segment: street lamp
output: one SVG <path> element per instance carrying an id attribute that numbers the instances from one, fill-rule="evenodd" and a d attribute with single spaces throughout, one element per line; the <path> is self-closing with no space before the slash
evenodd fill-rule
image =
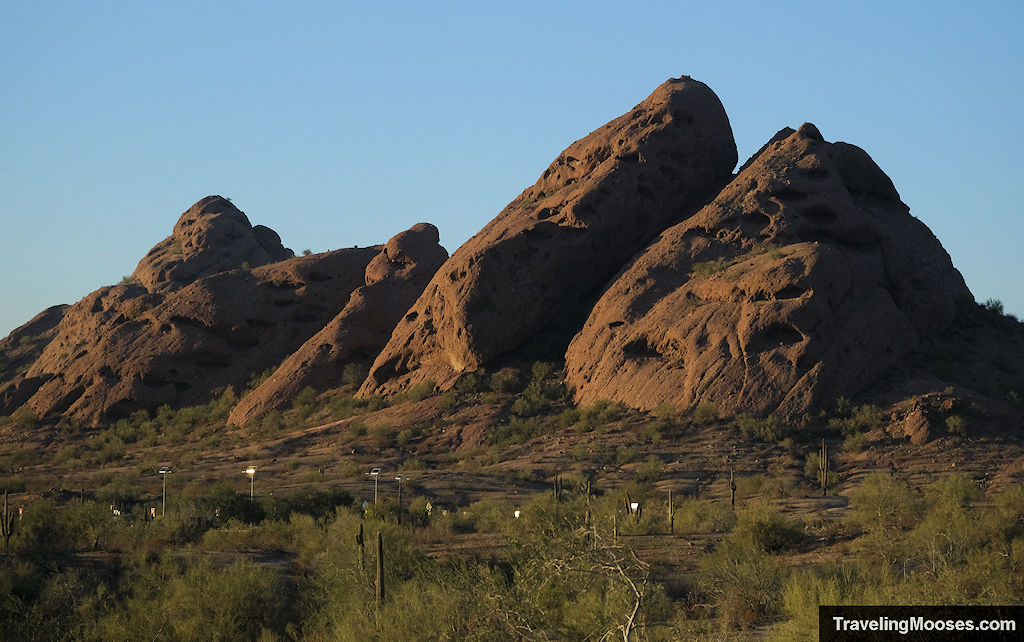
<path id="1" fill-rule="evenodd" d="M 251 465 L 243 471 L 246 474 L 250 477 L 250 501 L 252 502 L 254 498 L 254 478 L 256 471 L 256 466 Z"/>
<path id="2" fill-rule="evenodd" d="M 163 466 L 157 471 L 162 477 L 162 485 L 163 489 L 162 498 L 162 518 L 166 513 L 166 483 L 167 475 L 172 472 L 171 468 L 167 466 Z"/>
<path id="3" fill-rule="evenodd" d="M 398 474 L 395 478 L 398 482 L 398 502 L 397 523 L 401 525 L 402 507 L 402 483 L 404 478 L 404 474 Z"/>
<path id="4" fill-rule="evenodd" d="M 374 478 L 374 503 L 375 509 L 377 504 L 377 499 L 378 477 L 382 469 L 378 467 L 379 468 L 374 468 L 367 474 Z"/>

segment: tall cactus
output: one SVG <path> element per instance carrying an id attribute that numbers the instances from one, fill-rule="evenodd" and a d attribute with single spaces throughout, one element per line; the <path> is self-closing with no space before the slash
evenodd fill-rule
<path id="1" fill-rule="evenodd" d="M 3 511 L 0 515 L 0 533 L 4 537 L 5 543 L 5 557 L 9 557 L 9 543 L 13 533 L 14 527 L 14 523 L 12 519 L 13 515 L 9 510 L 8 505 L 8 491 L 4 490 Z"/>
<path id="2" fill-rule="evenodd" d="M 730 470 L 730 499 L 731 507 L 735 510 L 735 502 L 737 486 L 735 482 L 735 469 Z"/>
<path id="3" fill-rule="evenodd" d="M 355 537 L 356 543 L 358 547 L 358 559 L 360 572 L 364 571 L 364 547 L 363 524 L 360 522 L 358 531 Z"/>
<path id="4" fill-rule="evenodd" d="M 827 495 L 827 486 L 829 469 L 827 445 L 823 438 L 819 456 L 818 468 L 821 486 L 823 496 Z"/>
<path id="5" fill-rule="evenodd" d="M 668 526 L 670 535 L 674 534 L 674 522 L 673 499 L 672 491 L 671 488 L 668 492 Z"/>
<path id="6" fill-rule="evenodd" d="M 383 557 L 384 553 L 382 532 L 378 530 L 377 535 L 376 577 L 376 599 L 378 617 L 385 597 L 385 592 L 383 570 Z"/>

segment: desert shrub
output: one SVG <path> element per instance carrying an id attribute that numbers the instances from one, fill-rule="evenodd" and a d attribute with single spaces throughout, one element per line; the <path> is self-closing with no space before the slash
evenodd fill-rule
<path id="1" fill-rule="evenodd" d="M 307 386 L 298 393 L 293 401 L 292 408 L 294 412 L 298 415 L 300 419 L 305 420 L 313 413 L 316 408 L 317 402 L 317 393 L 314 388 Z"/>
<path id="2" fill-rule="evenodd" d="M 829 568 L 823 573 L 806 570 L 795 571 L 786 578 L 782 589 L 781 602 L 782 611 L 785 621 L 773 630 L 769 638 L 773 642 L 801 642 L 819 638 L 819 605 L 838 605 L 858 603 L 856 596 L 859 591 L 858 579 L 851 575 L 848 568 L 837 570 Z"/>
<path id="3" fill-rule="evenodd" d="M 223 482 L 214 486 L 200 504 L 201 508 L 205 510 L 206 514 L 212 516 L 215 524 L 222 524 L 232 519 L 249 524 L 256 524 L 263 520 L 266 512 L 260 502 L 252 501 L 248 493 L 239 493 L 230 482 Z"/>
<path id="4" fill-rule="evenodd" d="M 640 456 L 641 452 L 639 447 L 635 445 L 621 445 L 616 450 L 616 463 L 620 466 L 637 460 Z"/>
<path id="5" fill-rule="evenodd" d="M 488 381 L 485 370 L 481 369 L 480 370 L 463 374 L 457 381 L 452 389 L 459 395 L 469 395 L 481 392 L 488 388 Z"/>
<path id="6" fill-rule="evenodd" d="M 365 421 L 361 419 L 355 419 L 348 424 L 348 428 L 354 437 L 359 437 L 367 434 L 369 429 Z"/>
<path id="7" fill-rule="evenodd" d="M 26 487 L 26 483 L 23 475 L 18 474 L 0 478 L 0 493 L 4 493 L 8 492 L 13 493 L 17 493 L 24 492 Z"/>
<path id="8" fill-rule="evenodd" d="M 784 515 L 774 508 L 766 505 L 761 505 L 739 515 L 737 523 L 730 536 L 731 540 L 751 548 L 770 553 L 796 549 L 805 539 L 803 526 L 799 521 Z"/>
<path id="9" fill-rule="evenodd" d="M 522 418 L 513 416 L 506 422 L 493 425 L 489 434 L 489 443 L 494 446 L 504 446 L 523 443 L 546 432 L 543 424 L 535 418 Z"/>
<path id="10" fill-rule="evenodd" d="M 43 458 L 43 454 L 36 448 L 16 448 L 5 453 L 2 459 L 4 468 L 13 471 L 23 467 L 31 466 L 37 464 Z"/>
<path id="11" fill-rule="evenodd" d="M 21 406 L 12 413 L 10 417 L 13 424 L 18 428 L 24 430 L 30 430 L 36 427 L 39 422 L 39 418 L 31 409 L 26 406 Z"/>
<path id="12" fill-rule="evenodd" d="M 708 424 L 718 420 L 720 416 L 717 405 L 709 401 L 698 403 L 694 411 L 694 421 L 699 424 Z"/>
<path id="13" fill-rule="evenodd" d="M 736 515 L 729 503 L 708 500 L 686 499 L 674 507 L 675 523 L 677 530 L 701 532 L 726 532 L 733 528 L 737 520 Z"/>
<path id="14" fill-rule="evenodd" d="M 135 483 L 133 479 L 123 476 L 117 476 L 96 491 L 96 498 L 102 502 L 116 504 L 134 503 L 140 500 L 144 495 L 143 490 Z"/>
<path id="15" fill-rule="evenodd" d="M 444 413 L 450 413 L 455 410 L 458 404 L 458 394 L 454 389 L 450 389 L 440 394 L 438 400 L 438 409 Z"/>
<path id="16" fill-rule="evenodd" d="M 843 440 L 843 449 L 852 452 L 860 452 L 866 449 L 870 443 L 870 439 L 866 433 L 853 433 Z"/>
<path id="17" fill-rule="evenodd" d="M 283 635 L 287 624 L 293 617 L 291 610 L 293 594 L 278 571 L 245 560 L 221 568 L 200 558 L 187 562 L 166 558 L 155 564 L 140 564 L 128 571 L 122 581 L 131 590 L 122 601 L 110 601 L 82 636 L 89 639 L 151 639 L 164 636 L 182 640 L 240 640 Z"/>
<path id="18" fill-rule="evenodd" d="M 489 381 L 490 390 L 497 393 L 513 393 L 520 389 L 520 374 L 518 369 L 514 368 L 503 368 L 492 374 Z"/>
<path id="19" fill-rule="evenodd" d="M 925 503 L 927 507 L 924 519 L 910 532 L 909 540 L 916 545 L 916 550 L 922 553 L 929 570 L 934 574 L 944 567 L 963 563 L 969 550 L 975 545 L 978 526 L 978 518 L 970 503 L 979 495 L 979 489 L 969 476 L 962 474 L 951 474 L 938 479 L 925 489 Z"/>
<path id="20" fill-rule="evenodd" d="M 702 277 L 707 277 L 724 271 L 729 265 L 729 261 L 724 258 L 720 258 L 712 260 L 694 263 L 691 268 L 692 274 Z"/>
<path id="21" fill-rule="evenodd" d="M 657 444 L 662 440 L 664 432 L 671 427 L 671 423 L 664 419 L 655 419 L 657 420 L 646 422 L 640 429 L 640 437 L 645 443 L 652 444 Z"/>
<path id="22" fill-rule="evenodd" d="M 397 435 L 393 427 L 388 424 L 380 424 L 368 427 L 368 432 L 372 444 L 379 448 L 386 448 L 395 445 Z"/>
<path id="23" fill-rule="evenodd" d="M 793 479 L 787 475 L 767 475 L 760 473 L 747 476 L 739 476 L 735 478 L 738 497 L 752 497 L 758 495 L 773 499 L 781 499 L 790 496 L 793 490 Z"/>
<path id="24" fill-rule="evenodd" d="M 325 489 L 313 488 L 304 488 L 285 495 L 275 495 L 262 501 L 264 513 L 278 520 L 286 520 L 297 514 L 307 515 L 316 520 L 323 520 L 333 515 L 339 507 L 349 507 L 353 505 L 353 499 L 350 493 L 341 489 L 329 488 Z"/>
<path id="25" fill-rule="evenodd" d="M 745 413 L 741 413 L 735 416 L 735 423 L 745 437 L 749 438 L 754 437 L 766 442 L 780 442 L 793 432 L 793 427 L 773 414 L 761 419 Z"/>
<path id="26" fill-rule="evenodd" d="M 256 389 L 266 381 L 274 373 L 278 366 L 272 366 L 259 373 L 253 373 L 247 383 L 246 389 L 246 393 Z"/>
<path id="27" fill-rule="evenodd" d="M 343 385 L 355 387 L 360 385 L 367 377 L 369 372 L 370 364 L 363 362 L 354 361 L 346 364 L 342 370 L 341 379 Z"/>
<path id="28" fill-rule="evenodd" d="M 45 499 L 30 503 L 25 507 L 11 540 L 11 551 L 24 556 L 38 558 L 48 558 L 60 553 L 72 551 L 75 547 L 75 535 L 68 526 L 67 513 L 59 508 L 53 500 Z"/>
<path id="29" fill-rule="evenodd" d="M 265 414 L 256 424 L 256 434 L 265 438 L 272 438 L 278 435 L 284 429 L 285 425 L 284 417 L 280 410 L 274 409 Z"/>
<path id="30" fill-rule="evenodd" d="M 659 479 L 664 467 L 664 463 L 660 457 L 652 453 L 637 469 L 636 473 L 638 481 L 642 483 L 654 483 Z"/>
<path id="31" fill-rule="evenodd" d="M 343 420 L 358 414 L 367 406 L 366 401 L 348 396 L 332 396 L 327 403 L 328 409 L 331 419 L 336 420 Z"/>
<path id="32" fill-rule="evenodd" d="M 718 544 L 712 552 L 704 555 L 700 561 L 699 588 L 713 606 L 715 616 L 726 629 L 747 628 L 770 621 L 778 615 L 781 609 L 780 591 L 783 585 L 783 574 L 772 556 L 757 548 L 728 536 Z"/>
<path id="33" fill-rule="evenodd" d="M 859 540 L 866 554 L 865 560 L 872 564 L 879 561 L 884 567 L 893 565 L 905 558 L 904 534 L 920 521 L 923 503 L 920 496 L 904 481 L 883 473 L 871 473 L 857 486 L 850 493 L 852 510 L 847 518 L 851 524 L 861 529 L 866 534 Z"/>
<path id="34" fill-rule="evenodd" d="M 840 398 L 837 402 L 837 416 L 829 419 L 829 427 L 839 431 L 845 437 L 873 429 L 881 425 L 887 417 L 883 408 L 869 404 L 865 404 L 854 407 L 846 398 Z"/>
<path id="35" fill-rule="evenodd" d="M 966 421 L 959 415 L 951 415 L 945 419 L 945 424 L 950 435 L 961 436 L 966 436 Z"/>
<path id="36" fill-rule="evenodd" d="M 402 401 L 417 402 L 421 401 L 433 393 L 437 383 L 430 379 L 426 380 L 413 386 L 397 397 Z"/>
<path id="37" fill-rule="evenodd" d="M 407 446 L 417 435 L 416 431 L 408 428 L 399 431 L 395 438 L 396 443 L 400 446 Z"/>

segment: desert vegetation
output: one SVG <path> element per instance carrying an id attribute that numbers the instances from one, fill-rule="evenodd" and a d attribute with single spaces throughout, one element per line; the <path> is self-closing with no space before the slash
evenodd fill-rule
<path id="1" fill-rule="evenodd" d="M 5 418 L 3 430 L 35 435 L 36 444 L 1 452 L 5 556 L 0 568 L 0 633 L 6 639 L 383 639 L 738 639 L 803 640 L 815 636 L 818 604 L 1020 603 L 1024 595 L 1024 486 L 1017 482 L 992 485 L 966 471 L 920 475 L 907 464 L 863 465 L 865 456 L 900 453 L 899 441 L 884 435 L 889 414 L 880 406 L 841 399 L 829 410 L 793 423 L 771 416 L 723 416 L 711 402 L 682 413 L 667 405 L 643 414 L 609 402 L 572 405 L 557 363 L 466 374 L 450 391 L 438 392 L 430 381 L 390 400 L 354 398 L 354 383 L 327 394 L 303 391 L 289 408 L 237 429 L 224 424 L 236 396 L 230 391 L 204 406 L 137 412 L 97 429 L 76 429 L 41 418 Z M 975 428 L 952 420 L 964 403 L 951 400 L 944 424 L 952 444 L 967 444 Z M 383 597 L 378 603 L 376 533 L 381 532 Z M 440 439 L 452 431 L 464 441 L 454 451 Z M 258 465 L 252 485 L 241 472 L 246 463 Z M 160 482 L 170 488 L 165 515 Z M 943 390 L 938 399 L 957 399 L 955 390 Z M 162 464 L 172 468 L 163 480 L 155 472 Z M 404 476 L 401 499 L 392 477 Z M 387 470 L 370 481 L 371 465 Z"/>

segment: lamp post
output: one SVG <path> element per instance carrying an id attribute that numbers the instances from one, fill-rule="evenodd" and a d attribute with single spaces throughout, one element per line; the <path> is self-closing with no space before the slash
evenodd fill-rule
<path id="1" fill-rule="evenodd" d="M 162 476 L 162 517 L 166 515 L 166 483 L 167 475 L 172 472 L 170 467 L 166 466 L 162 466 L 157 472 Z"/>
<path id="2" fill-rule="evenodd" d="M 398 499 L 397 522 L 399 524 L 401 524 L 402 509 L 402 483 L 404 478 L 404 474 L 398 474 L 395 478 L 398 482 Z"/>
<path id="3" fill-rule="evenodd" d="M 382 469 L 378 467 L 379 468 L 374 468 L 367 474 L 371 476 L 374 480 L 374 506 L 376 509 L 377 501 L 378 477 Z"/>
<path id="4" fill-rule="evenodd" d="M 254 499 L 254 478 L 256 471 L 256 466 L 251 465 L 243 471 L 246 474 L 250 477 L 250 501 L 252 502 Z"/>

